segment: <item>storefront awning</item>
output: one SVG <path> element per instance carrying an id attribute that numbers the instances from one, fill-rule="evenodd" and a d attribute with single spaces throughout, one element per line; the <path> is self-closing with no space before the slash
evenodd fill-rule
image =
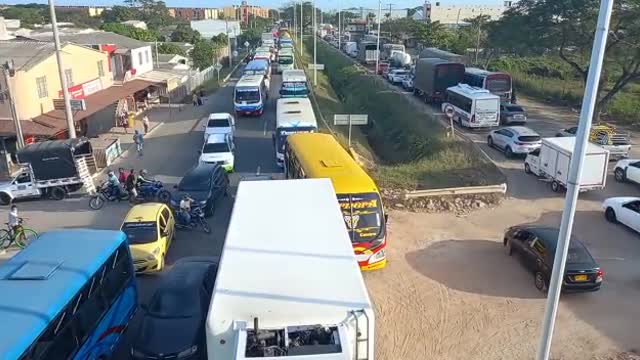
<path id="1" fill-rule="evenodd" d="M 121 86 L 112 86 L 106 89 L 97 92 L 85 98 L 86 110 L 82 111 L 74 111 L 73 116 L 75 121 L 83 119 L 107 107 L 121 99 L 133 94 L 150 86 L 158 85 L 154 82 L 136 79 L 131 81 L 126 82 Z M 57 129 L 58 130 L 66 129 L 66 118 L 64 110 L 54 110 L 33 118 L 33 122 Z"/>
<path id="2" fill-rule="evenodd" d="M 59 131 L 57 129 L 46 126 L 28 120 L 24 120 L 20 122 L 24 136 L 52 136 Z M 0 136 L 15 136 L 16 134 L 14 122 L 13 120 L 0 120 Z"/>

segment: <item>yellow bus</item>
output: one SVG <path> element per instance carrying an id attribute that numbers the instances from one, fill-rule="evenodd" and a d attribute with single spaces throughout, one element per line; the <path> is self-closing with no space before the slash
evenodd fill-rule
<path id="1" fill-rule="evenodd" d="M 387 221 L 379 191 L 375 183 L 336 140 L 332 135 L 319 133 L 297 133 L 287 137 L 284 158 L 284 171 L 287 179 L 312 178 L 328 178 L 332 181 L 354 249 L 361 270 L 370 270 L 382 268 L 386 265 L 386 253 Z"/>

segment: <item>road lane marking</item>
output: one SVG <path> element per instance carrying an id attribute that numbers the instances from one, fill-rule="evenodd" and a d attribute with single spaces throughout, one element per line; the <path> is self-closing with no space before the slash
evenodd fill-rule
<path id="1" fill-rule="evenodd" d="M 266 136 L 267 130 L 267 118 L 265 117 L 264 121 L 263 136 Z"/>

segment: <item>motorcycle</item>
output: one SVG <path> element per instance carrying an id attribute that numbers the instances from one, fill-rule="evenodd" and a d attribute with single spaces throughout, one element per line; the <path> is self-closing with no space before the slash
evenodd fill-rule
<path id="1" fill-rule="evenodd" d="M 175 225 L 176 229 L 187 230 L 194 230 L 201 227 L 204 232 L 208 234 L 211 230 L 205 219 L 205 215 L 200 206 L 192 206 L 190 213 L 191 217 L 191 224 L 184 224 L 182 219 L 178 216 L 180 209 L 173 208 L 176 220 Z"/>
<path id="2" fill-rule="evenodd" d="M 113 202 L 114 201 L 126 200 L 129 196 L 127 192 L 121 189 L 119 196 L 113 196 L 111 193 L 111 189 L 109 183 L 105 180 L 98 188 L 96 193 L 92 194 L 89 203 L 90 208 L 94 210 L 98 210 L 102 208 L 107 201 Z"/>
<path id="3" fill-rule="evenodd" d="M 136 192 L 137 196 L 133 197 L 134 196 L 129 197 L 129 202 L 133 205 L 141 203 L 148 202 L 157 201 L 163 203 L 169 203 L 171 199 L 171 193 L 167 190 L 163 188 L 163 184 L 159 181 L 155 181 L 152 183 L 145 183 L 137 185 Z"/>

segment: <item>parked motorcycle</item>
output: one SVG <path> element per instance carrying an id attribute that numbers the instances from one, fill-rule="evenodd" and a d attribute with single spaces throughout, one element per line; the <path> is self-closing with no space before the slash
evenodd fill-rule
<path id="1" fill-rule="evenodd" d="M 176 221 L 175 220 L 175 225 L 176 229 L 185 230 L 194 230 L 201 227 L 204 232 L 208 234 L 211 230 L 205 219 L 205 215 L 200 206 L 192 206 L 190 214 L 191 216 L 191 224 L 184 224 L 182 219 L 178 216 L 179 208 L 172 208 L 174 212 Z"/>
<path id="2" fill-rule="evenodd" d="M 159 181 L 154 181 L 153 183 L 149 183 L 143 184 L 138 185 L 136 189 L 137 197 L 132 197 L 134 196 L 129 197 L 129 202 L 133 205 L 146 202 L 150 202 L 157 201 L 163 203 L 169 203 L 171 199 L 171 193 L 167 190 L 163 188 L 163 184 Z"/>
<path id="3" fill-rule="evenodd" d="M 90 208 L 94 210 L 98 210 L 102 208 L 107 201 L 113 202 L 114 201 L 126 200 L 129 196 L 127 192 L 121 189 L 119 196 L 115 196 L 111 195 L 111 191 L 109 183 L 107 181 L 103 181 L 97 189 L 97 192 L 91 195 L 89 203 Z"/>

